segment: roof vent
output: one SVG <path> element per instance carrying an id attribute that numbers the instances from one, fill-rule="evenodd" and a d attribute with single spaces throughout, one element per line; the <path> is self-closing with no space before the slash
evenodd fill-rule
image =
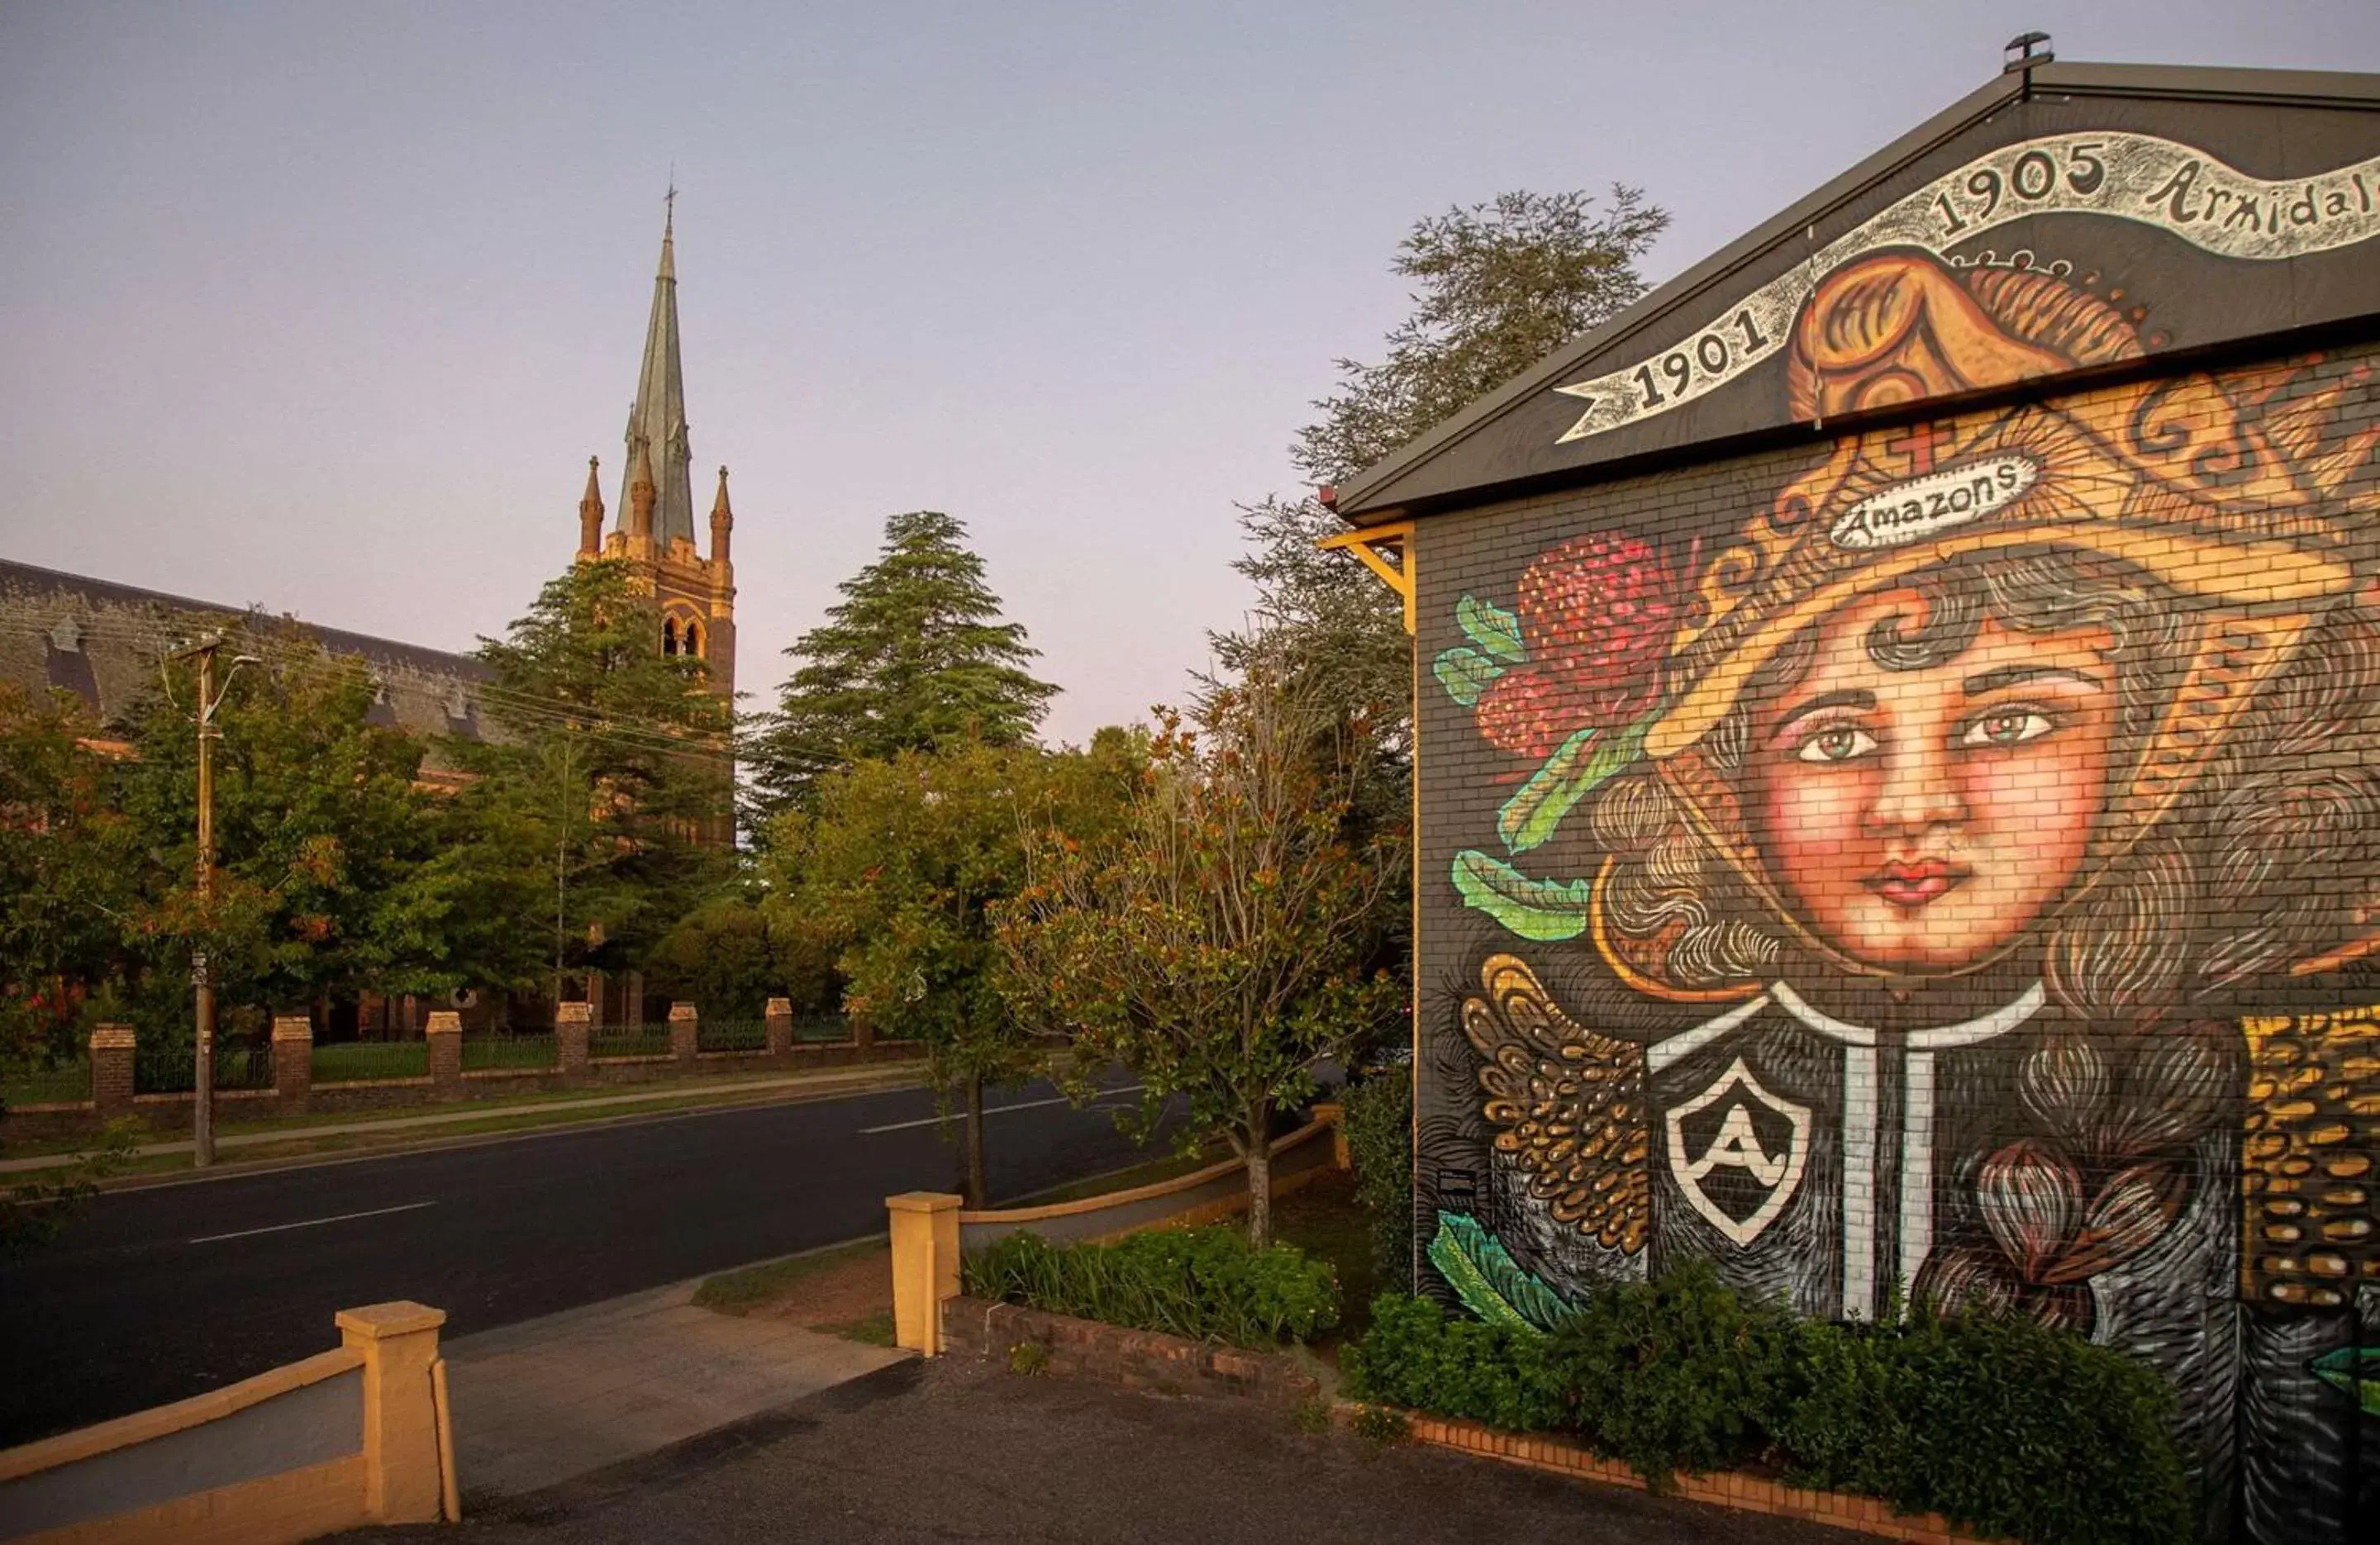
<path id="1" fill-rule="evenodd" d="M 2011 73 L 2029 69 L 2036 66 L 2054 62 L 2055 55 L 2050 50 L 2051 36 L 2044 31 L 2029 30 L 2012 39 L 2005 45 L 2003 73 Z"/>

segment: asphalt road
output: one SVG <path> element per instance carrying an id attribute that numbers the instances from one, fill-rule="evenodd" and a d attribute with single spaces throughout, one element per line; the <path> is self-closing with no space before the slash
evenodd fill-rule
<path id="1" fill-rule="evenodd" d="M 882 1229 L 884 1196 L 906 1189 L 955 1189 L 959 1150 L 938 1135 L 930 1092 L 909 1089 L 798 1104 L 670 1116 L 459 1148 L 108 1193 L 93 1201 L 59 1241 L 0 1271 L 0 1447 L 194 1394 L 337 1345 L 333 1315 L 341 1308 L 407 1298 L 446 1310 L 449 1335 L 464 1334 Z M 1114 1130 L 1110 1105 L 1077 1111 L 1041 1084 L 989 1096 L 989 1187 L 997 1201 L 1147 1158 Z"/>

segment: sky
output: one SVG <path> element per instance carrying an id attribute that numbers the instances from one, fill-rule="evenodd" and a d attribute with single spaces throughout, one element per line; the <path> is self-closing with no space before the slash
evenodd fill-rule
<path id="1" fill-rule="evenodd" d="M 1373 359 L 1409 303 L 1388 264 L 1415 220 L 1506 191 L 1639 186 L 1675 218 L 1645 269 L 1654 282 L 1685 268 L 1994 76 L 2010 36 L 2040 28 L 2062 59 L 2380 71 L 2380 7 L 2363 0 L 1536 4 L 77 4 L 0 1 L 0 556 L 455 650 L 502 629 L 571 558 L 588 455 L 614 500 L 669 183 L 676 181 L 679 296 L 698 510 L 721 463 L 733 468 L 741 688 L 770 707 L 792 643 L 877 552 L 887 516 L 926 507 L 957 515 L 1062 694 L 1044 732 L 1069 742 L 1184 696 L 1210 630 L 1245 617 L 1235 505 L 1300 489 L 1285 450 L 1345 358 Z"/>

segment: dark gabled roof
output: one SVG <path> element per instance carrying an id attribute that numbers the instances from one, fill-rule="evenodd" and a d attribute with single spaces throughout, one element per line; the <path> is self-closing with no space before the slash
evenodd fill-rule
<path id="1" fill-rule="evenodd" d="M 192 618 L 247 615 L 252 609 L 199 599 L 0 559 L 0 594 L 37 597 L 49 596 L 69 601 L 81 597 L 91 601 Z M 293 616 L 287 620 L 298 622 L 329 652 L 360 658 L 369 664 L 393 667 L 473 682 L 492 679 L 486 666 L 473 657 L 304 622 Z"/>
<path id="2" fill-rule="evenodd" d="M 1967 170 L 1970 157 L 2044 136 L 2086 134 L 2095 129 L 2173 139 L 2258 179 L 2296 179 L 2350 167 L 2380 152 L 2380 74 L 2051 63 L 1998 77 L 1658 289 L 1609 321 L 1338 487 L 1333 507 L 1354 525 L 1370 525 L 1616 473 L 1624 466 L 1790 428 L 1782 392 L 1749 391 L 1741 378 L 1783 368 L 1779 347 L 1701 397 L 1651 419 L 1575 434 L 1588 404 L 1557 389 L 1661 360 L 1708 332 L 1754 286 L 1769 283 L 1949 169 Z M 1999 225 L 1998 251 L 1945 238 L 1939 250 L 1954 263 L 1993 262 L 2046 235 L 2088 252 L 2098 271 L 2174 280 L 2216 292 L 2193 310 L 2172 282 L 2157 297 L 2158 350 L 2200 351 L 2252 336 L 2380 316 L 2380 241 L 2247 264 L 2204 255 L 2137 221 L 2047 209 Z M 2265 269 L 2264 283 L 2215 270 Z M 2268 283 L 2282 263 L 2292 271 L 2288 285 Z"/>

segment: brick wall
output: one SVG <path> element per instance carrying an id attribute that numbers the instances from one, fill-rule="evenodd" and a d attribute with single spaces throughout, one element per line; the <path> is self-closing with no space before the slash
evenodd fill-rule
<path id="1" fill-rule="evenodd" d="M 1050 1373 L 1092 1376 L 1111 1383 L 1165 1393 L 1226 1394 L 1291 1408 L 1318 1397 L 1319 1379 L 1287 1354 L 1265 1353 L 1072 1318 L 1019 1306 L 961 1296 L 942 1301 L 943 1344 L 950 1351 L 1006 1360 L 1014 1346 L 1029 1342 L 1045 1349 Z"/>
<path id="2" fill-rule="evenodd" d="M 2370 1430 L 2336 1378 L 2380 1318 L 2380 1033 L 2372 950 L 2380 916 L 2380 616 L 2372 608 L 2380 490 L 2372 346 L 2135 380 L 1424 518 L 1412 539 L 1419 586 L 1418 1224 L 1457 1245 L 1473 1219 L 1528 1272 L 1565 1295 L 1707 1259 L 1730 1281 L 1829 1319 L 1872 1319 L 1897 1292 L 1939 1306 L 2029 1313 L 2133 1353 L 2174 1382 L 2184 1445 L 2210 1521 L 2240 1507 L 2260 1535 L 2309 1495 L 2335 1520 L 2374 1479 Z M 1843 382 L 1803 360 L 1792 389 L 1818 399 Z M 2082 308 L 2078 285 L 2042 283 L 2028 304 Z M 2035 327 L 2008 303 L 1993 325 Z"/>

